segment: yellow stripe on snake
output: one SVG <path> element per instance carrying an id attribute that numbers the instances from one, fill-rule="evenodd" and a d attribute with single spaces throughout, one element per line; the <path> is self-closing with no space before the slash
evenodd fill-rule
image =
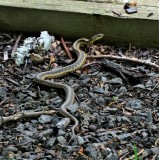
<path id="1" fill-rule="evenodd" d="M 75 98 L 75 94 L 74 93 L 73 88 L 72 88 L 66 84 L 54 82 L 49 81 L 48 79 L 52 79 L 55 78 L 60 77 L 76 70 L 82 67 L 86 60 L 86 56 L 85 52 L 80 49 L 81 45 L 89 45 L 103 37 L 103 34 L 96 34 L 98 35 L 94 35 L 91 39 L 81 38 L 77 40 L 73 43 L 73 50 L 77 55 L 77 61 L 74 63 L 65 67 L 57 69 L 50 71 L 42 72 L 37 75 L 35 79 L 35 81 L 36 83 L 51 87 L 65 90 L 66 96 L 65 101 L 59 109 L 59 113 L 63 116 L 67 118 L 70 118 L 75 123 L 73 127 L 72 128 L 72 137 L 75 137 L 75 133 L 74 131 L 76 127 L 77 127 L 79 123 L 77 119 L 68 112 L 67 111 L 67 107 L 72 104 L 73 104 Z"/>

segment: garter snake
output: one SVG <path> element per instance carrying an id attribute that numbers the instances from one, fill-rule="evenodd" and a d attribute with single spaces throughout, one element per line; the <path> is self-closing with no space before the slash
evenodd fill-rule
<path id="1" fill-rule="evenodd" d="M 71 119 L 75 123 L 73 127 L 72 128 L 72 137 L 75 137 L 74 129 L 78 126 L 78 122 L 79 123 L 77 119 L 68 112 L 67 111 L 67 106 L 73 104 L 75 95 L 74 94 L 73 88 L 72 88 L 66 84 L 49 81 L 48 79 L 52 79 L 55 78 L 60 77 L 76 70 L 80 68 L 84 64 L 86 59 L 86 55 L 85 52 L 80 49 L 81 45 L 87 45 L 91 44 L 95 41 L 100 39 L 105 35 L 101 34 L 96 34 L 98 35 L 94 35 L 91 39 L 81 38 L 77 40 L 73 43 L 73 51 L 77 54 L 77 58 L 76 62 L 72 64 L 65 67 L 56 69 L 51 71 L 42 72 L 40 73 L 36 76 L 34 81 L 39 84 L 55 88 L 57 88 L 65 90 L 66 96 L 65 101 L 59 109 L 59 113 L 63 116 Z"/>

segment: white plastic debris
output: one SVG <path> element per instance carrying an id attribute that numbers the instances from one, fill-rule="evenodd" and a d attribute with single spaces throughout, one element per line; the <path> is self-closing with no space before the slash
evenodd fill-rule
<path id="1" fill-rule="evenodd" d="M 15 61 L 18 66 L 22 64 L 24 64 L 24 60 L 25 56 L 27 56 L 29 52 L 29 48 L 28 50 L 25 46 L 21 46 L 18 48 L 17 49 L 12 55 L 11 54 L 12 58 L 14 58 Z"/>
<path id="2" fill-rule="evenodd" d="M 50 36 L 47 31 L 42 31 L 39 38 L 37 38 L 37 43 L 35 44 L 39 46 L 37 47 L 39 47 L 43 50 L 48 51 L 50 48 L 52 42 L 54 42 L 54 36 Z"/>
<path id="3" fill-rule="evenodd" d="M 29 37 L 25 39 L 23 43 L 23 44 L 27 49 L 32 50 L 34 45 L 36 42 L 36 37 Z"/>
<path id="4" fill-rule="evenodd" d="M 27 56 L 29 56 L 29 52 L 32 50 L 37 51 L 48 51 L 50 48 L 52 41 L 53 43 L 55 39 L 54 36 L 50 36 L 47 31 L 42 31 L 40 35 L 41 36 L 36 39 L 35 37 L 29 37 L 24 40 L 23 45 L 16 49 L 17 50 L 13 53 L 12 53 L 11 57 L 14 58 L 15 61 L 18 66 L 22 64 L 24 64 L 24 58 Z"/>

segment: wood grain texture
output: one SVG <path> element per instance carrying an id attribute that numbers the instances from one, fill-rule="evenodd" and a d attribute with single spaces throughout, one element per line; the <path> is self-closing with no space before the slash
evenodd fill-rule
<path id="1" fill-rule="evenodd" d="M 130 15 L 126 14 L 123 8 L 123 1 L 121 0 L 114 1 L 101 3 L 97 2 L 78 1 L 72 0 L 32 0 L 30 3 L 30 0 L 11 0 L 3 1 L 5 0 L 0 0 L 0 29 L 3 30 L 13 31 L 34 32 L 39 32 L 43 30 L 47 30 L 52 33 L 56 35 L 63 36 L 67 38 L 71 38 L 75 39 L 81 37 L 89 37 L 97 33 L 104 33 L 105 37 L 103 42 L 117 44 L 126 44 L 131 43 L 135 45 L 144 46 L 150 46 L 159 48 L 159 12 L 158 1 L 154 0 L 152 6 L 152 1 L 148 0 L 141 0 L 138 9 L 138 13 Z M 122 14 L 121 18 L 111 12 L 114 10 Z M 154 14 L 150 17 L 146 16 L 151 12 Z M 156 6 L 154 2 L 154 1 L 156 1 Z"/>

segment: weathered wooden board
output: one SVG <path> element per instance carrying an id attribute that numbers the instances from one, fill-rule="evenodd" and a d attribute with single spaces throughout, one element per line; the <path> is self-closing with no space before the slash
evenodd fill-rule
<path id="1" fill-rule="evenodd" d="M 47 30 L 51 33 L 57 35 L 75 39 L 81 37 L 89 37 L 97 33 L 104 33 L 105 35 L 104 41 L 108 44 L 112 43 L 115 44 L 126 44 L 131 43 L 135 45 L 143 46 L 148 47 L 155 47 L 159 48 L 159 11 L 158 0 L 140 0 L 138 8 L 138 13 L 129 15 L 124 12 L 123 6 L 124 4 L 122 0 L 90 0 L 91 2 L 86 1 L 66 0 L 11 0 L 3 1 L 5 0 L 0 0 L 0 30 L 12 31 L 33 32 L 39 32 L 43 30 Z M 112 10 L 122 14 L 121 18 L 112 13 Z M 154 14 L 150 17 L 146 16 L 151 12 Z"/>

